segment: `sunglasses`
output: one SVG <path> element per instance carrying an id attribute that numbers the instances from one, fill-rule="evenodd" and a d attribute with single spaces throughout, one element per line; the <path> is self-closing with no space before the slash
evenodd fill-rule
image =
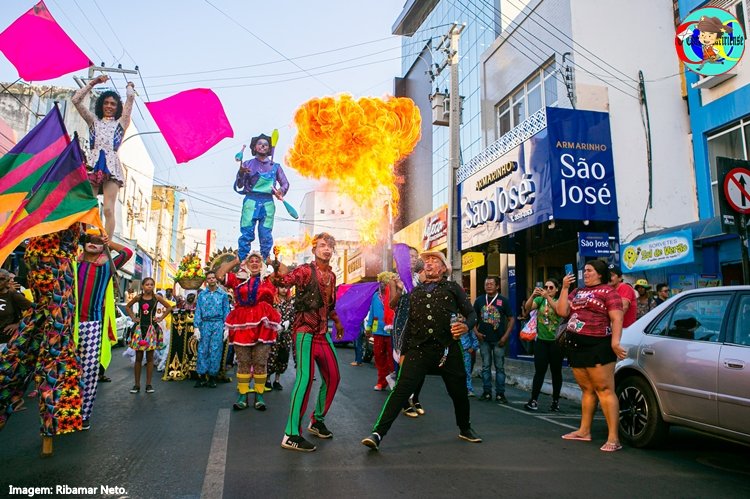
<path id="1" fill-rule="evenodd" d="M 551 286 L 545 286 L 546 289 L 555 289 L 555 286 L 553 285 Z"/>

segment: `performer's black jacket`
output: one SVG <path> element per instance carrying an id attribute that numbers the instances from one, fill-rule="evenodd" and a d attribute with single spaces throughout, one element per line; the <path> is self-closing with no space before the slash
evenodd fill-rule
<path id="1" fill-rule="evenodd" d="M 438 344 L 446 348 L 453 340 L 450 330 L 450 320 L 452 314 L 461 314 L 465 319 L 470 331 L 476 323 L 476 314 L 470 301 L 463 288 L 453 281 L 443 279 L 435 283 L 426 283 L 418 285 L 409 295 L 409 311 L 407 323 L 403 335 L 402 354 L 426 344 Z"/>

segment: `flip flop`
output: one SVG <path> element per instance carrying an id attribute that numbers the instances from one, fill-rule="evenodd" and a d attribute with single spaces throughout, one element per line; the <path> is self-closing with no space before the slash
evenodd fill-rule
<path id="1" fill-rule="evenodd" d="M 606 452 L 613 452 L 618 451 L 622 449 L 622 445 L 618 443 L 612 442 L 606 442 L 600 449 L 601 451 Z"/>
<path id="2" fill-rule="evenodd" d="M 588 437 L 584 437 L 579 435 L 575 432 L 572 432 L 561 436 L 562 439 L 568 440 L 587 441 L 587 442 L 592 440 L 590 436 Z"/>

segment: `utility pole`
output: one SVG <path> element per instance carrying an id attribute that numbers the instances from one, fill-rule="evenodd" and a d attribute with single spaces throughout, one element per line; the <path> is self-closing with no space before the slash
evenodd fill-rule
<path id="1" fill-rule="evenodd" d="M 450 41 L 448 57 L 450 68 L 449 121 L 449 129 L 450 169 L 448 216 L 447 255 L 452 266 L 451 279 L 461 285 L 462 281 L 461 255 L 458 249 L 461 233 L 458 212 L 459 203 L 456 180 L 460 162 L 460 131 L 461 99 L 459 91 L 459 47 L 460 35 L 466 24 L 458 25 L 454 23 L 450 32 Z"/>

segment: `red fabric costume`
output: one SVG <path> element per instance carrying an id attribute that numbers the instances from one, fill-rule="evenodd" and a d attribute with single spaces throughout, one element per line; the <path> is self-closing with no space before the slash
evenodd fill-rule
<path id="1" fill-rule="evenodd" d="M 281 328 L 281 315 L 273 306 L 276 289 L 268 279 L 263 280 L 258 276 L 240 280 L 234 272 L 226 275 L 226 284 L 233 289 L 236 301 L 236 306 L 230 313 L 226 319 L 226 325 L 229 331 L 229 342 L 234 345 L 245 346 L 251 346 L 257 343 L 274 343 L 277 338 L 277 333 Z"/>

